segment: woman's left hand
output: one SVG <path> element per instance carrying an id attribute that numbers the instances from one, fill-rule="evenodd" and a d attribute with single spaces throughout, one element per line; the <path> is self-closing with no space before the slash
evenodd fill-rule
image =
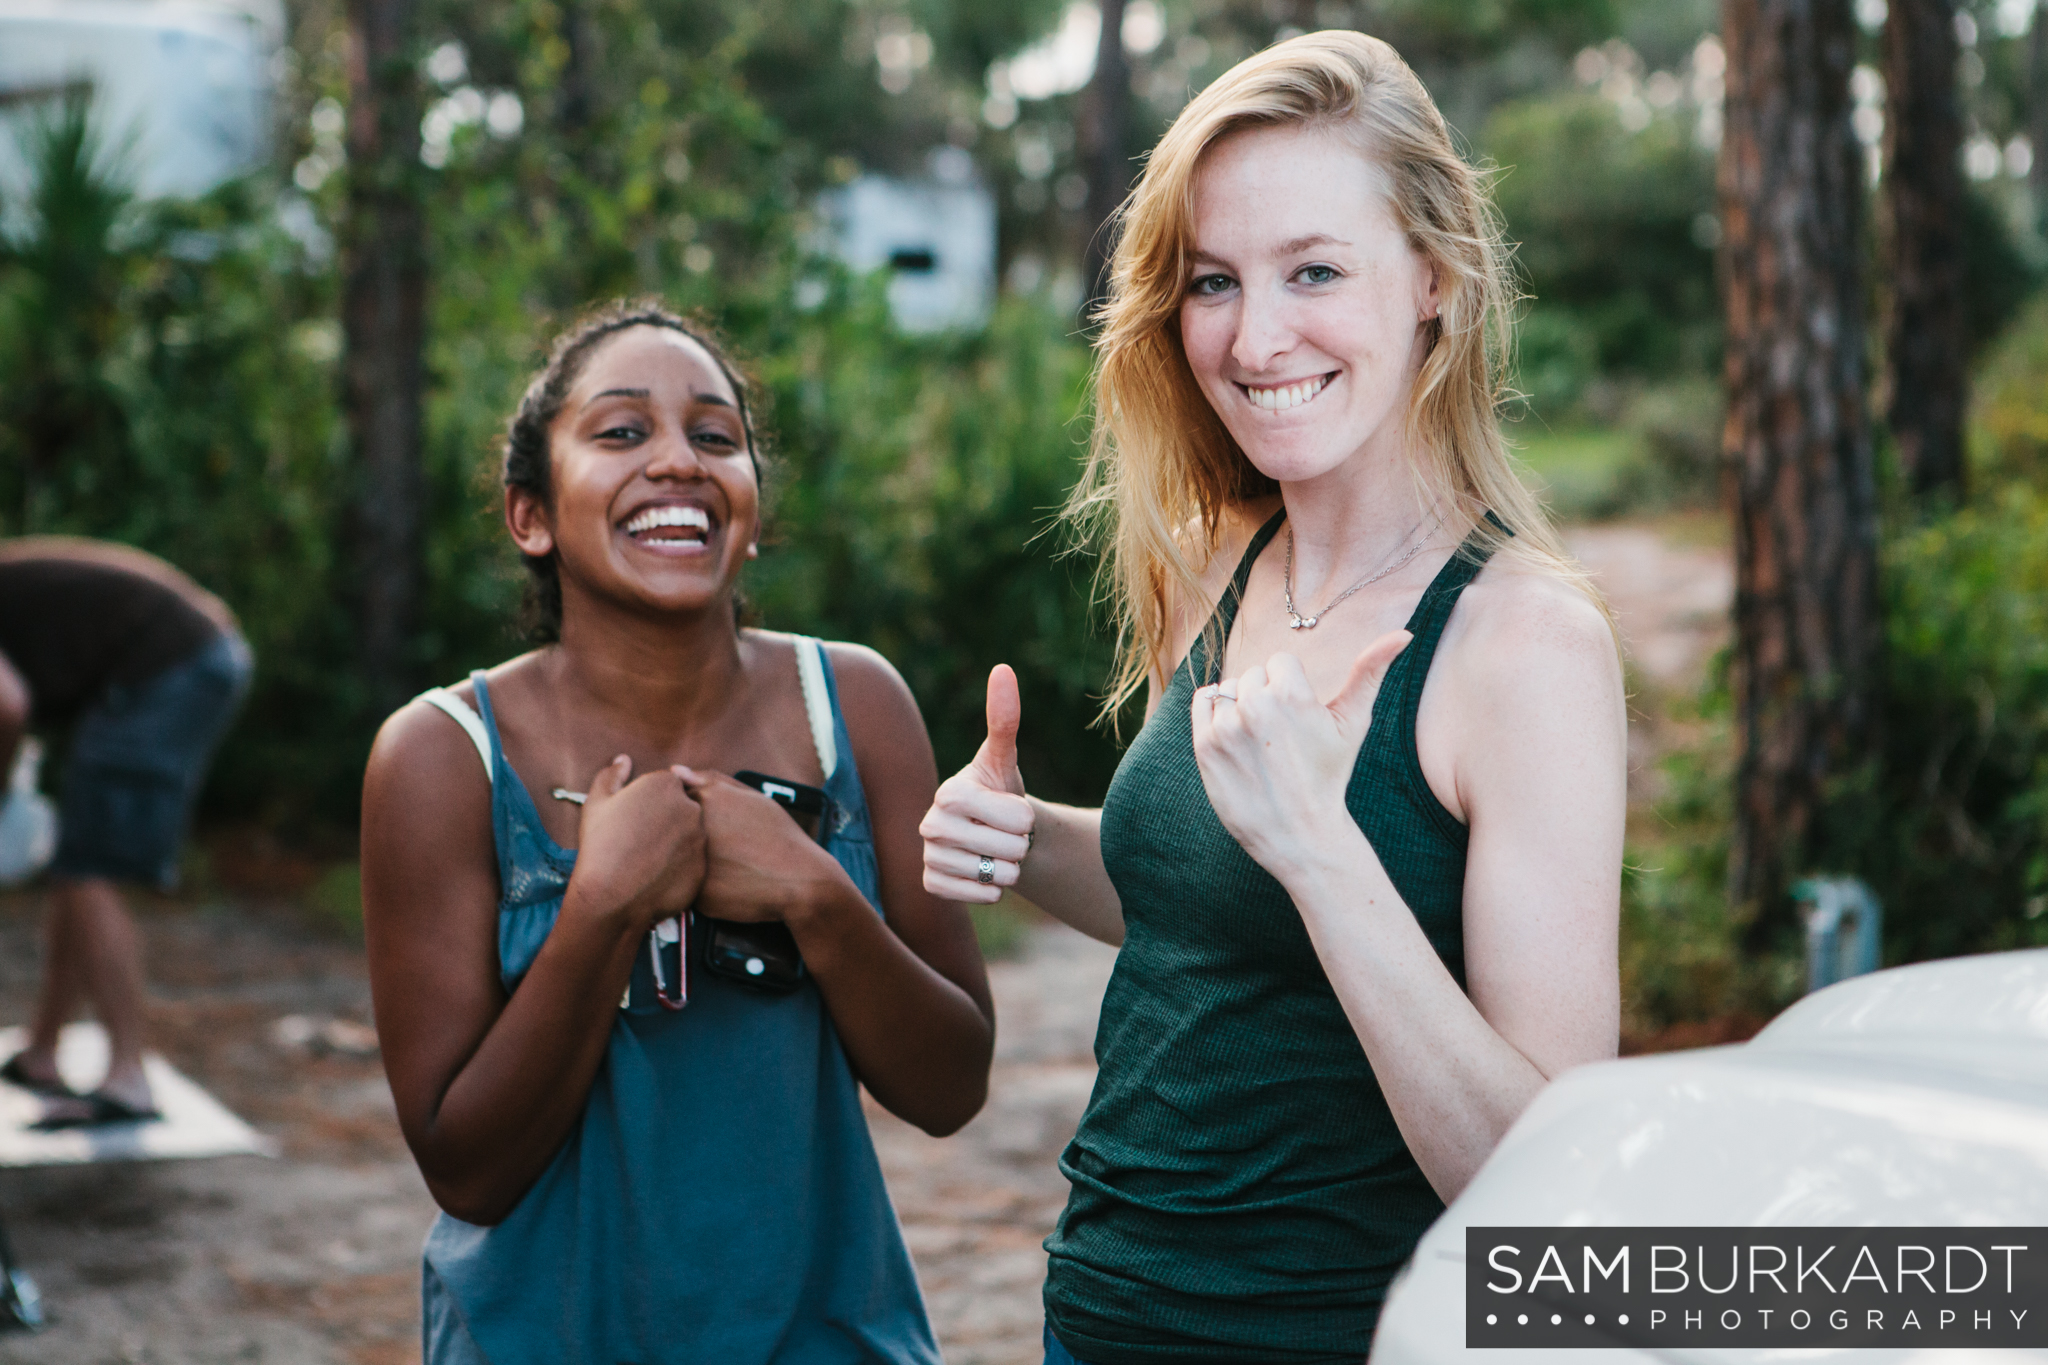
<path id="1" fill-rule="evenodd" d="M 793 919 L 813 900 L 813 885 L 831 880 L 840 866 L 775 800 L 726 774 L 685 768 L 684 785 L 701 806 L 706 852 L 704 880 L 695 907 L 699 913 L 721 920 L 752 922 Z"/>
<path id="2" fill-rule="evenodd" d="M 1278 875 L 1292 850 L 1319 839 L 1318 829 L 1335 818 L 1349 823 L 1344 793 L 1369 725 L 1380 682 L 1391 663 L 1412 638 L 1407 631 L 1394 631 L 1372 642 L 1356 659 L 1343 687 L 1327 705 L 1318 699 L 1298 657 L 1285 653 L 1274 655 L 1265 667 L 1250 669 L 1238 679 L 1197 689 L 1190 709 L 1194 752 L 1209 800 L 1221 823 L 1255 861 Z"/>

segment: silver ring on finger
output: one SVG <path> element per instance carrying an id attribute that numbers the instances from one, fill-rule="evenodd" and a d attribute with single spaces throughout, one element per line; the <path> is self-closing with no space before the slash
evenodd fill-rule
<path id="1" fill-rule="evenodd" d="M 976 880 L 980 885 L 990 885 L 994 883 L 996 865 L 995 860 L 985 855 L 979 858 L 977 867 Z"/>
<path id="2" fill-rule="evenodd" d="M 1215 696 L 1217 700 L 1225 700 L 1234 702 L 1238 699 L 1237 694 L 1237 684 L 1235 680 L 1230 680 L 1215 684 Z"/>

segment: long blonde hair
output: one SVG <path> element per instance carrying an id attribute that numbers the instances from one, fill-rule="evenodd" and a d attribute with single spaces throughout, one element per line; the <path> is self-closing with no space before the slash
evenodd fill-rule
<path id="1" fill-rule="evenodd" d="M 1119 660 L 1103 714 L 1112 719 L 1154 672 L 1164 682 L 1171 673 L 1172 602 L 1203 600 L 1191 549 L 1216 552 L 1225 510 L 1278 488 L 1251 464 L 1196 383 L 1176 326 L 1193 246 L 1193 188 L 1201 156 L 1216 141 L 1243 130 L 1297 125 L 1328 128 L 1351 135 L 1387 175 L 1393 215 L 1414 250 L 1437 269 L 1441 310 L 1405 416 L 1425 494 L 1448 502 L 1448 520 L 1471 522 L 1482 541 L 1579 588 L 1607 611 L 1591 581 L 1564 549 L 1540 504 L 1517 476 L 1498 423 L 1512 341 L 1514 289 L 1498 220 L 1481 173 L 1459 156 L 1447 126 L 1421 82 L 1390 45 L 1360 32 L 1332 31 L 1296 36 L 1238 64 L 1195 97 L 1163 136 L 1118 215 L 1107 299 L 1099 310 L 1091 457 L 1066 510 L 1087 536 L 1108 541 L 1103 578 L 1119 631 Z M 1484 518 L 1491 509 L 1514 531 L 1510 540 Z"/>

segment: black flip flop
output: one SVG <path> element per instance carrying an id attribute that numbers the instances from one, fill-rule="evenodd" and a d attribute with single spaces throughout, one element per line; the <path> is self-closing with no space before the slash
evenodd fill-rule
<path id="1" fill-rule="evenodd" d="M 53 1132 L 85 1127 L 158 1120 L 164 1116 L 155 1108 L 141 1109 L 103 1091 L 97 1091 L 73 1097 L 87 1106 L 83 1113 L 59 1113 L 49 1115 L 30 1126 L 33 1131 Z"/>
<path id="2" fill-rule="evenodd" d="M 29 1076 L 21 1065 L 22 1053 L 17 1053 L 0 1067 L 0 1080 L 16 1086 L 44 1098 L 77 1098 L 76 1093 L 60 1080 L 46 1081 Z"/>

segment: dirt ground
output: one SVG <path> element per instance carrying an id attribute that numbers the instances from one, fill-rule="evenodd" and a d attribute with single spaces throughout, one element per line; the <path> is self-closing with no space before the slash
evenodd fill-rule
<path id="1" fill-rule="evenodd" d="M 210 1365 L 216 1362 L 388 1365 L 417 1361 L 418 1249 L 434 1209 L 404 1149 L 376 1056 L 359 1050 L 370 1004 L 361 950 L 321 929 L 297 898 L 258 890 L 265 878 L 242 876 L 239 889 L 142 904 L 157 1045 L 169 1060 L 282 1145 L 282 1155 L 68 1170 L 0 1171 L 0 1207 L 19 1262 L 40 1282 L 51 1324 L 42 1336 L 0 1336 L 0 1363 Z M 990 966 L 999 1015 L 998 1055 L 988 1108 L 956 1138 L 936 1142 L 871 1107 L 872 1130 L 947 1357 L 954 1365 L 1018 1365 L 1039 1360 L 1041 1244 L 1066 1195 L 1055 1164 L 1093 1085 L 1092 1036 L 1113 953 L 1055 924 L 1029 930 L 1018 958 Z M 1693 527 L 1581 527 L 1570 542 L 1609 593 L 1631 644 L 1639 710 L 1655 696 L 1689 685 L 1722 640 L 1730 582 L 1727 555 Z M 35 983 L 38 895 L 0 894 L 0 1023 L 25 1020 Z M 1656 748 L 1654 713 L 1644 711 L 1635 758 L 1640 771 Z"/>

